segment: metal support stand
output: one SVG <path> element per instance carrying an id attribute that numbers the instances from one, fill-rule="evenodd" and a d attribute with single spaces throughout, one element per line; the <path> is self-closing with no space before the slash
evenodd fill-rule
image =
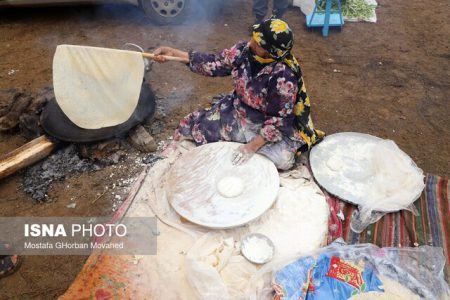
<path id="1" fill-rule="evenodd" d="M 318 0 L 316 5 L 312 14 L 311 14 L 306 17 L 306 24 L 308 28 L 313 27 L 322 27 L 322 35 L 327 38 L 329 31 L 329 27 L 343 27 L 344 21 L 342 15 L 341 5 L 340 0 Z M 319 10 L 320 6 L 322 8 L 325 1 L 325 10 Z M 337 7 L 337 9 L 332 9 L 333 2 Z"/>

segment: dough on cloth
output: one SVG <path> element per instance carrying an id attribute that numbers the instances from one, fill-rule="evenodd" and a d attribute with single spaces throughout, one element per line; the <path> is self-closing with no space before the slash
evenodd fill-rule
<path id="1" fill-rule="evenodd" d="M 121 124 L 128 120 L 134 111 L 137 105 L 144 74 L 144 61 L 141 53 L 137 52 L 93 47 L 68 45 L 59 45 L 56 50 L 53 61 L 53 79 L 55 98 L 62 110 L 73 123 L 82 128 L 89 129 L 97 129 Z"/>
<path id="2" fill-rule="evenodd" d="M 230 198 L 236 197 L 242 193 L 244 188 L 243 180 L 241 178 L 234 176 L 226 176 L 218 181 L 217 188 L 219 192 L 223 197 Z"/>

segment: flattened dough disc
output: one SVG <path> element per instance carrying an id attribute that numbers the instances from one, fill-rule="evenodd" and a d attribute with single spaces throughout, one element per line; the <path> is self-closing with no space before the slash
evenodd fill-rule
<path id="1" fill-rule="evenodd" d="M 329 135 L 319 144 L 312 149 L 310 155 L 310 163 L 313 174 L 318 183 L 330 193 L 348 202 L 377 211 L 390 212 L 397 211 L 406 207 L 418 198 L 424 187 L 422 170 L 418 168 L 407 154 L 402 151 L 391 141 L 393 146 L 387 141 L 371 135 L 352 132 L 345 132 Z"/>
<path id="2" fill-rule="evenodd" d="M 310 163 L 313 174 L 318 183 L 329 192 L 338 197 L 354 204 L 361 205 L 367 197 L 367 184 L 365 181 L 361 182 L 358 179 L 358 171 L 368 171 L 369 165 L 367 158 L 370 154 L 371 150 L 382 139 L 368 134 L 349 132 L 328 135 L 321 143 L 312 148 L 310 155 Z"/>
<path id="3" fill-rule="evenodd" d="M 53 61 L 53 82 L 56 101 L 62 110 L 73 123 L 82 128 L 89 129 L 96 129 L 118 125 L 128 120 L 137 106 L 141 86 L 144 74 L 144 62 L 141 53 L 137 52 L 93 47 L 68 45 L 59 45 L 56 50 Z"/>
<path id="4" fill-rule="evenodd" d="M 245 164 L 238 166 L 232 165 L 231 160 L 233 150 L 242 144 L 226 142 L 218 142 L 200 146 L 188 152 L 178 159 L 169 171 L 165 187 L 170 203 L 177 213 L 193 223 L 207 227 L 216 229 L 236 227 L 247 223 L 262 215 L 266 210 L 270 208 L 276 199 L 279 188 L 279 176 L 275 165 L 268 159 L 261 155 L 255 155 Z M 228 177 L 242 181 L 243 189 L 235 196 L 225 197 L 219 193 L 218 186 L 221 180 Z"/>

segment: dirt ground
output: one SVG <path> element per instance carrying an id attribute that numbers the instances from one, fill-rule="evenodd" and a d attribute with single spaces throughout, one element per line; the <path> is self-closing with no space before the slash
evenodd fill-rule
<path id="1" fill-rule="evenodd" d="M 427 173 L 449 176 L 450 124 L 450 24 L 448 20 L 448 1 L 442 0 L 434 1 L 432 5 L 424 1 L 380 0 L 377 11 L 378 23 L 346 23 L 342 31 L 332 30 L 328 38 L 323 38 L 319 31 L 306 31 L 305 18 L 297 8 L 290 9 L 285 16 L 294 31 L 296 39 L 294 53 L 300 60 L 313 108 L 312 112 L 316 126 L 329 134 L 347 131 L 363 132 L 394 140 Z M 183 49 L 197 49 L 203 51 L 216 51 L 230 46 L 236 41 L 248 38 L 247 28 L 252 21 L 251 0 L 232 0 L 208 9 L 208 13 L 182 26 L 156 26 L 149 22 L 137 7 L 122 5 L 0 10 L 0 91 L 19 88 L 35 93 L 52 84 L 52 59 L 57 44 L 76 44 L 120 48 L 127 42 L 136 43 L 146 48 L 167 45 Z M 48 193 L 54 202 L 38 204 L 22 191 L 23 171 L 0 181 L 0 216 L 112 216 L 116 195 L 125 196 L 129 187 L 123 182 L 136 176 L 143 168 L 139 161 L 145 155 L 129 149 L 129 155 L 117 164 L 98 171 L 74 175 L 52 185 Z M 159 140 L 166 139 L 176 126 L 179 119 L 190 111 L 206 105 L 213 96 L 231 89 L 230 78 L 207 78 L 191 73 L 185 66 L 175 63 L 152 66 L 151 84 L 166 114 L 163 131 L 155 137 Z M 87 257 L 81 256 L 26 256 L 18 273 L 0 280 L 0 299 L 54 298 L 64 293 L 81 268 Z M 0 133 L 0 154 L 5 154 L 27 142 L 18 132 Z M 0 105 L 5 105 L 10 99 L 0 98 Z M 76 208 L 68 208 L 67 204 L 76 202 Z"/>

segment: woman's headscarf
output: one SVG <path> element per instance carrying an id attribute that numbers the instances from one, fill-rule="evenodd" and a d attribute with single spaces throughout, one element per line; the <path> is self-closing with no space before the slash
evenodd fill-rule
<path id="1" fill-rule="evenodd" d="M 271 58 L 264 58 L 254 55 L 254 60 L 259 64 L 264 65 L 275 62 L 283 62 L 291 69 L 298 79 L 298 92 L 294 109 L 295 118 L 294 123 L 300 135 L 305 141 L 309 147 L 313 145 L 319 137 L 323 137 L 324 133 L 319 130 L 315 130 L 310 114 L 310 101 L 303 81 L 301 69 L 298 62 L 291 52 L 293 45 L 293 34 L 288 24 L 284 21 L 279 19 L 271 18 L 253 26 L 253 32 L 252 36 L 256 43 L 264 49 L 270 54 Z"/>

